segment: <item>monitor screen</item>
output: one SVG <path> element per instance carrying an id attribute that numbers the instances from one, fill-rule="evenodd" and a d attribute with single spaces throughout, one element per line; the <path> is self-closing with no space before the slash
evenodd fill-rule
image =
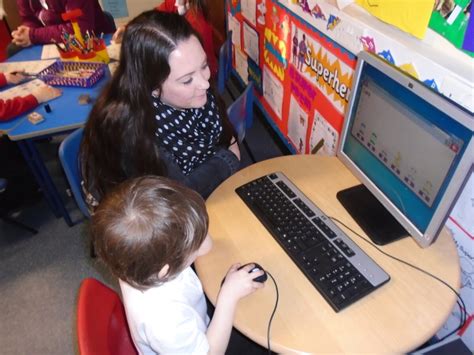
<path id="1" fill-rule="evenodd" d="M 473 116 L 457 105 L 376 56 L 363 51 L 359 56 L 348 108 L 338 151 L 338 156 L 370 192 L 421 246 L 427 246 L 433 242 L 443 225 L 455 199 L 473 162 L 474 151 L 473 134 Z"/>

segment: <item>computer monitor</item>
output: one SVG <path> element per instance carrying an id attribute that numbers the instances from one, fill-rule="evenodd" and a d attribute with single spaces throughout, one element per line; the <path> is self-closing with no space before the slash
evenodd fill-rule
<path id="1" fill-rule="evenodd" d="M 412 236 L 421 247 L 426 247 L 434 241 L 442 228 L 451 209 L 473 164 L 474 150 L 473 128 L 474 119 L 471 113 L 380 58 L 367 52 L 361 52 L 358 57 L 358 63 L 353 79 L 352 89 L 337 154 L 339 158 L 363 184 L 338 193 L 338 198 L 374 242 L 383 245 L 406 235 Z"/>

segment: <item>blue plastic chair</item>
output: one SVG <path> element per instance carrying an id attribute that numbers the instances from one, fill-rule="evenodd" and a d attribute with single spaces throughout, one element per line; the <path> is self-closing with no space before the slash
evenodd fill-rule
<path id="1" fill-rule="evenodd" d="M 217 87 L 218 92 L 221 96 L 223 94 L 226 88 L 226 84 L 230 76 L 232 65 L 232 31 L 227 33 L 227 37 L 225 41 L 222 45 L 219 51 L 218 66 L 219 66 L 218 70 Z"/>
<path id="2" fill-rule="evenodd" d="M 81 186 L 82 177 L 80 172 L 79 155 L 80 144 L 83 136 L 83 128 L 79 128 L 63 140 L 59 148 L 59 157 L 68 181 L 75 200 L 80 210 L 85 217 L 89 219 L 90 218 L 90 214 L 84 199 Z"/>
<path id="3" fill-rule="evenodd" d="M 250 81 L 243 93 L 228 107 L 227 112 L 230 121 L 237 135 L 238 142 L 243 144 L 252 161 L 255 162 L 256 161 L 245 139 L 246 131 L 248 129 L 252 126 L 253 122 L 254 83 Z"/>

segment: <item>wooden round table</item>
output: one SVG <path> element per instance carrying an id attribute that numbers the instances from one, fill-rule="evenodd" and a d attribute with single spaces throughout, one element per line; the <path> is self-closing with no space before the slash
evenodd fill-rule
<path id="1" fill-rule="evenodd" d="M 446 321 L 456 302 L 454 293 L 436 280 L 384 255 L 349 231 L 343 230 L 392 277 L 390 281 L 367 296 L 338 313 L 333 310 L 234 191 L 236 187 L 271 172 L 281 171 L 311 200 L 329 216 L 336 217 L 361 234 L 365 235 L 336 199 L 336 194 L 339 190 L 359 184 L 358 180 L 348 171 L 336 157 L 323 157 L 311 155 L 281 157 L 260 162 L 238 172 L 219 186 L 206 202 L 210 220 L 210 233 L 214 241 L 214 246 L 210 253 L 195 261 L 196 269 L 208 298 L 215 304 L 221 281 L 232 263 L 257 262 L 275 277 L 281 297 L 271 328 L 271 349 L 276 352 L 331 353 L 405 353 L 418 347 L 435 334 Z M 434 244 L 424 249 L 420 248 L 412 238 L 406 238 L 382 247 L 383 251 L 415 265 L 439 277 L 458 291 L 460 286 L 460 265 L 455 243 L 445 228 Z M 236 328 L 251 339 L 263 346 L 267 346 L 267 326 L 275 301 L 276 294 L 273 282 L 269 279 L 263 289 L 239 301 L 234 324 Z"/>

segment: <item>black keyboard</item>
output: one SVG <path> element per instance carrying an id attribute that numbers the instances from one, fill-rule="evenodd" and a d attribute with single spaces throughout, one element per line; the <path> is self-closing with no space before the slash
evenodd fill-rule
<path id="1" fill-rule="evenodd" d="M 355 302 L 390 280 L 389 275 L 382 269 L 297 188 L 283 173 L 277 172 L 257 179 L 237 188 L 236 192 L 310 281 L 332 307 L 337 312 Z"/>

